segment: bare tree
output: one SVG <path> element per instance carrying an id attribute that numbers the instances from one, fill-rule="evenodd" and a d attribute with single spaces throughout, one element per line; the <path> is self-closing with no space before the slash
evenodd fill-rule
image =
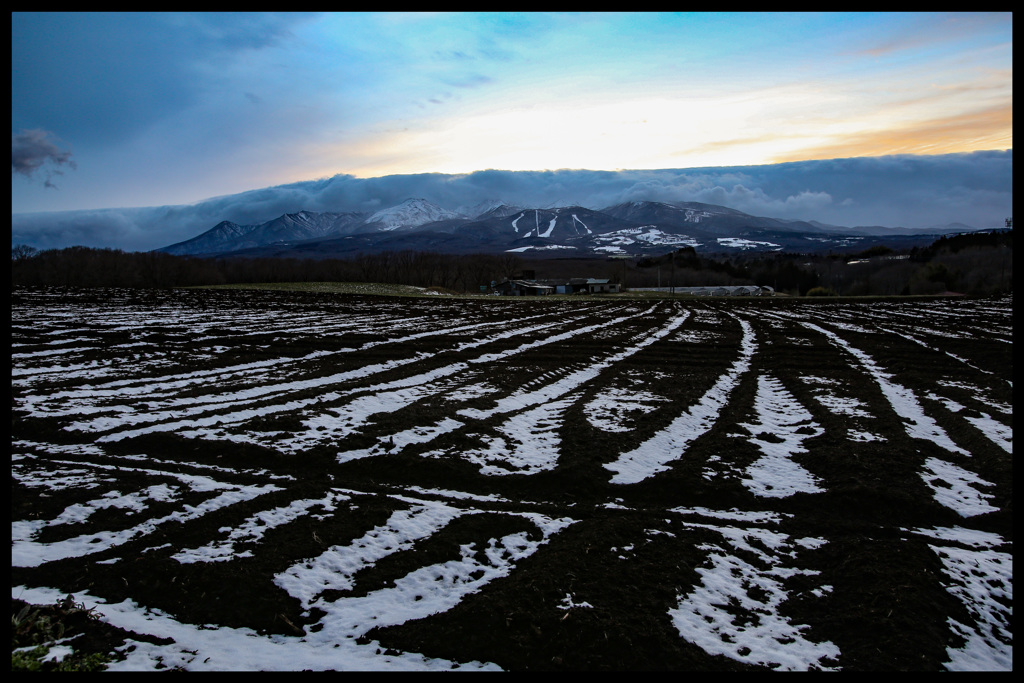
<path id="1" fill-rule="evenodd" d="M 38 253 L 38 249 L 28 245 L 22 244 L 12 246 L 12 261 L 21 261 L 33 257 Z"/>

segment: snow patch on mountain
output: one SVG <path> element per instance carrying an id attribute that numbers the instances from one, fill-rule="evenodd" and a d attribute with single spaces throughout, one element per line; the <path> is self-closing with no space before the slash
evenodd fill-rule
<path id="1" fill-rule="evenodd" d="M 367 218 L 366 224 L 380 223 L 383 230 L 394 230 L 400 228 L 417 227 L 427 223 L 444 220 L 466 218 L 464 215 L 440 207 L 424 199 L 416 198 L 407 200 L 396 206 L 381 210 Z"/>

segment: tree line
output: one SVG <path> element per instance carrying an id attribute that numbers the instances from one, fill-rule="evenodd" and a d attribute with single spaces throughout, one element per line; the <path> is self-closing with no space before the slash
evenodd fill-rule
<path id="1" fill-rule="evenodd" d="M 415 251 L 404 251 L 357 255 L 347 259 L 335 258 L 321 259 L 221 257 L 211 258 L 173 255 L 160 252 L 127 252 L 115 249 L 78 246 L 60 249 L 37 250 L 29 246 L 19 245 L 12 248 L 12 286 L 33 286 L 162 288 L 262 282 L 372 282 L 433 287 L 459 292 L 476 292 L 495 281 L 506 279 L 523 268 L 517 256 L 486 254 L 454 255 Z"/>
<path id="2" fill-rule="evenodd" d="M 932 294 L 951 291 L 977 296 L 1001 293 L 1012 290 L 1012 229 L 943 237 L 927 247 L 896 252 L 881 245 L 856 253 L 834 254 L 755 253 L 728 255 L 701 255 L 688 246 L 657 257 L 610 261 L 595 259 L 528 259 L 516 254 L 480 254 L 458 255 L 409 250 L 320 259 L 174 256 L 160 252 L 134 252 L 76 246 L 62 249 L 37 250 L 21 244 L 12 248 L 12 286 L 119 287 L 158 288 L 263 282 L 371 282 L 432 287 L 454 292 L 479 292 L 496 283 L 530 271 L 538 279 L 581 277 L 607 278 L 628 288 L 739 285 L 766 285 L 786 294 L 891 295 Z"/>
<path id="3" fill-rule="evenodd" d="M 1011 291 L 1013 272 L 1012 229 L 943 237 L 926 247 L 897 251 L 881 245 L 853 253 L 804 254 L 779 252 L 708 256 L 701 256 L 690 246 L 659 258 L 641 259 L 625 273 L 627 287 L 677 286 L 768 285 L 778 292 L 796 295 L 827 294 L 850 296 L 920 295 L 954 292 L 972 295 L 992 295 Z"/>

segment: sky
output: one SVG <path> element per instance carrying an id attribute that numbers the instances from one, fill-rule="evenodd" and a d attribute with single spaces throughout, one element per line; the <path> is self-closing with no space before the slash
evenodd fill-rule
<path id="1" fill-rule="evenodd" d="M 657 171 L 674 172 L 671 183 L 730 196 L 750 192 L 790 211 L 782 216 L 854 224 L 996 223 L 1012 209 L 1012 15 L 1008 13 L 272 13 L 12 13 L 12 234 L 45 247 L 68 244 L 150 249 L 198 234 L 224 219 L 258 213 L 259 206 L 236 206 L 207 225 L 209 214 L 234 196 L 253 202 L 253 193 L 282 188 L 264 207 L 269 211 L 330 184 L 352 187 L 352 205 L 291 206 L 284 210 L 355 210 L 392 201 L 390 195 L 370 196 L 368 188 L 417 189 L 411 180 L 448 181 L 458 206 L 495 198 L 467 194 L 486 178 L 515 178 L 526 205 L 543 202 L 543 183 L 532 196 L 525 186 L 557 175 L 567 200 L 596 194 L 573 172 L 620 174 L 626 193 Z M 962 204 L 927 214 L 916 194 L 870 211 L 871 193 L 837 196 L 807 170 L 803 187 L 783 190 L 773 179 L 805 164 L 841 160 L 902 160 L 926 156 L 938 196 L 964 195 Z M 984 163 L 985 187 L 958 184 L 966 159 Z M 902 189 L 890 175 L 871 186 L 892 195 Z M 958 169 L 941 175 L 942 159 Z M 171 212 L 177 223 L 154 221 Z M 691 200 L 684 192 L 661 200 Z"/>

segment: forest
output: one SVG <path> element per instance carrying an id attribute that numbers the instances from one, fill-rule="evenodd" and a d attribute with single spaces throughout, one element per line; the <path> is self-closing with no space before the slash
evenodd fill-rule
<path id="1" fill-rule="evenodd" d="M 798 254 L 794 253 L 699 253 L 690 246 L 657 256 L 634 259 L 530 259 L 517 254 L 483 254 L 455 255 L 411 250 L 360 255 L 347 259 L 303 259 L 175 256 L 157 252 L 134 252 L 78 246 L 60 249 L 39 250 L 27 245 L 12 246 L 12 286 L 123 287 L 162 288 L 264 282 L 371 282 L 412 285 L 457 293 L 487 292 L 491 284 L 528 272 L 538 279 L 582 277 L 607 278 L 629 288 L 676 287 L 755 284 L 771 286 L 777 293 L 792 295 L 884 296 L 959 293 L 978 296 L 1005 293 L 1013 289 L 1012 229 L 943 237 L 926 247 L 897 251 L 880 245 L 857 253 Z"/>

